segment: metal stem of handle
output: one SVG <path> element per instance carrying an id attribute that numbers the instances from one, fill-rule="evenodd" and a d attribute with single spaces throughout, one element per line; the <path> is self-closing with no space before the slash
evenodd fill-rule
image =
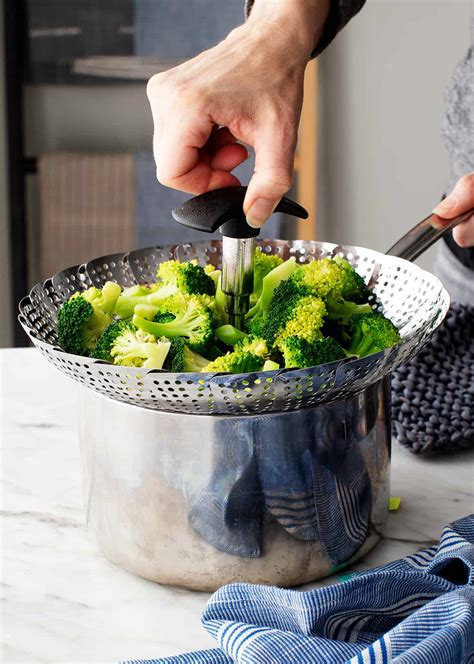
<path id="1" fill-rule="evenodd" d="M 440 238 L 456 226 L 461 223 L 468 220 L 474 213 L 474 208 L 473 208 L 453 219 L 449 220 L 442 218 L 435 214 L 430 215 L 419 223 L 393 245 L 385 254 L 395 256 L 411 261 L 414 261 L 425 251 Z"/>
<path id="2" fill-rule="evenodd" d="M 239 239 L 223 236 L 222 245 L 222 290 L 226 296 L 225 308 L 229 318 L 229 322 L 237 328 L 243 331 L 245 316 L 249 308 L 250 296 L 253 290 L 253 266 L 256 243 L 255 238 Z"/>

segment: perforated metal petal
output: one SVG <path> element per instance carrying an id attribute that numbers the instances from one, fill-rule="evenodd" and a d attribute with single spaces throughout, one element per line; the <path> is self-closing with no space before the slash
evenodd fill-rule
<path id="1" fill-rule="evenodd" d="M 411 358 L 428 339 L 444 318 L 449 305 L 449 295 L 435 276 L 404 260 L 362 248 L 307 241 L 260 240 L 259 245 L 264 253 L 279 254 L 284 260 L 294 255 L 298 263 L 339 255 L 346 257 L 373 288 L 384 312 L 400 329 L 402 340 L 396 347 L 362 359 L 349 360 L 301 370 L 284 370 L 240 375 L 178 374 L 116 366 L 88 358 L 68 354 L 59 349 L 55 326 L 58 308 L 72 293 L 94 285 L 101 286 L 106 280 L 113 280 L 125 287 L 135 284 L 154 283 L 159 263 L 174 258 L 184 260 L 197 259 L 202 264 L 221 265 L 221 241 L 211 240 L 189 244 L 152 247 L 120 255 L 106 256 L 61 272 L 35 287 L 20 303 L 20 322 L 36 346 L 60 371 L 106 397 L 131 404 L 152 409 L 197 414 L 248 414 L 294 410 L 338 399 L 363 389 Z"/>

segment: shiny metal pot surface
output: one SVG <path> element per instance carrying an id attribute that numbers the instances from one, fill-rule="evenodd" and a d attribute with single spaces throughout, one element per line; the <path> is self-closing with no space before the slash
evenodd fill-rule
<path id="1" fill-rule="evenodd" d="M 80 435 L 87 520 L 105 556 L 128 571 L 153 581 L 210 592 L 227 583 L 240 581 L 291 586 L 315 580 L 360 557 L 374 545 L 387 516 L 389 493 L 390 432 L 389 379 L 385 379 L 346 399 L 301 410 L 259 415 L 225 416 L 180 414 L 150 410 L 114 401 L 86 389 L 81 389 Z"/>

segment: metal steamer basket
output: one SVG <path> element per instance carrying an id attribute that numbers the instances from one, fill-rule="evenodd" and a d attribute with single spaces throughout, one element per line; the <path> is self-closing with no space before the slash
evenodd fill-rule
<path id="1" fill-rule="evenodd" d="M 307 241 L 259 240 L 261 250 L 286 259 L 293 255 L 300 264 L 337 254 L 346 257 L 373 288 L 385 314 L 399 327 L 403 341 L 395 347 L 367 358 L 346 360 L 303 370 L 280 370 L 241 375 L 179 374 L 115 366 L 88 358 L 67 354 L 59 348 L 55 328 L 58 307 L 74 292 L 112 280 L 124 286 L 154 282 L 158 263 L 174 258 L 221 266 L 222 242 L 213 240 L 189 244 L 155 247 L 103 257 L 63 271 L 35 286 L 20 304 L 19 319 L 33 343 L 61 371 L 83 385 L 80 394 L 80 435 L 87 521 L 105 555 L 125 569 L 153 581 L 209 591 L 229 582 L 244 581 L 291 586 L 319 578 L 362 555 L 376 543 L 388 511 L 390 442 L 389 372 L 413 356 L 442 321 L 449 306 L 449 296 L 436 277 L 399 257 L 362 248 Z M 411 257 L 414 243 L 412 238 L 402 252 Z"/>

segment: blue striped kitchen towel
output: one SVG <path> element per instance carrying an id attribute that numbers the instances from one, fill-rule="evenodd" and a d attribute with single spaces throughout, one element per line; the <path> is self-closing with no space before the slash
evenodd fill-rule
<path id="1" fill-rule="evenodd" d="M 204 610 L 202 621 L 205 628 L 217 641 L 219 648 L 154 660 L 138 660 L 126 664 L 226 664 L 234 662 L 241 664 L 383 664 L 391 662 L 398 664 L 473 664 L 474 657 L 474 513 L 444 528 L 439 544 L 390 564 L 357 575 L 346 582 L 306 592 L 246 584 L 234 584 L 223 587 L 212 596 Z"/>

